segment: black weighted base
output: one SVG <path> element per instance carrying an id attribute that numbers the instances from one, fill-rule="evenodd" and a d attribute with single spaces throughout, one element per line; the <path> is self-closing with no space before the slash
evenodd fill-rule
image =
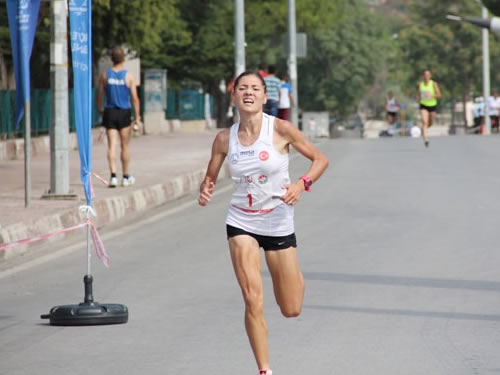
<path id="1" fill-rule="evenodd" d="M 77 305 L 62 305 L 53 307 L 48 314 L 41 315 L 41 319 L 50 319 L 50 324 L 56 326 L 73 326 L 96 325 L 122 324 L 128 322 L 128 309 L 125 305 L 119 304 L 101 304 L 93 301 L 92 285 L 93 279 L 91 275 L 84 276 L 85 292 L 85 297 L 84 302 Z"/>
<path id="2" fill-rule="evenodd" d="M 122 324 L 128 322 L 128 310 L 126 306 L 118 304 L 82 303 L 78 305 L 66 305 L 56 306 L 51 309 L 49 314 L 40 315 L 42 319 L 50 319 L 50 324 L 56 326 L 72 326 L 95 325 Z"/>

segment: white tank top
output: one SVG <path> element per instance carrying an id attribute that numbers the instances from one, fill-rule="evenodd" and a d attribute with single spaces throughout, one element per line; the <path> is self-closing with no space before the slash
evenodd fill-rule
<path id="1" fill-rule="evenodd" d="M 239 141 L 238 137 L 239 123 L 234 124 L 230 130 L 228 153 L 230 173 L 235 185 L 226 220 L 226 224 L 237 227 L 255 234 L 270 236 L 284 236 L 294 233 L 293 216 L 293 207 L 285 203 L 279 198 L 287 192 L 282 185 L 290 183 L 288 168 L 289 164 L 288 154 L 282 154 L 273 146 L 274 122 L 274 117 L 263 114 L 261 129 L 258 139 L 251 146 L 243 146 Z"/>
<path id="2" fill-rule="evenodd" d="M 387 102 L 387 111 L 390 112 L 398 112 L 398 108 L 397 103 L 395 98 L 388 98 L 386 102 Z"/>

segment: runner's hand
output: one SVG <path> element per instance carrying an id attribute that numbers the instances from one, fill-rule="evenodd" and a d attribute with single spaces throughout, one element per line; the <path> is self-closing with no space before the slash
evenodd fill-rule
<path id="1" fill-rule="evenodd" d="M 208 182 L 210 183 L 203 182 L 200 188 L 200 194 L 198 200 L 199 205 L 204 206 L 208 203 L 211 199 L 212 194 L 215 188 L 215 186 L 214 182 Z"/>
<path id="2" fill-rule="evenodd" d="M 281 197 L 281 200 L 290 205 L 294 205 L 299 201 L 301 194 L 305 189 L 304 184 L 302 180 L 299 180 L 299 181 L 293 184 L 286 184 L 282 187 L 288 191 Z"/>

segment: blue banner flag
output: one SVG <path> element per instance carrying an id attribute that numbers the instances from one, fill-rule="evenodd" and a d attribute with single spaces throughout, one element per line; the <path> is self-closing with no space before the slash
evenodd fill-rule
<path id="1" fill-rule="evenodd" d="M 74 103 L 77 137 L 81 166 L 81 180 L 83 185 L 87 203 L 90 206 L 92 202 L 91 180 L 92 160 L 92 118 L 91 114 L 92 108 L 92 53 L 91 42 L 92 38 L 91 7 L 91 0 L 69 0 L 70 33 L 74 82 Z"/>
<path id="2" fill-rule="evenodd" d="M 16 86 L 16 129 L 19 129 L 19 125 L 24 115 L 24 105 L 26 100 L 30 100 L 30 61 L 41 0 L 7 0 L 8 19 L 15 74 Z"/>

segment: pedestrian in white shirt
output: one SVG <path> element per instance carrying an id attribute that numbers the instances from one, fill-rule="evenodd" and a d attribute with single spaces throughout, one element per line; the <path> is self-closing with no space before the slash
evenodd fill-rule
<path id="1" fill-rule="evenodd" d="M 488 100 L 488 112 L 490 117 L 491 123 L 491 128 L 492 132 L 498 133 L 499 131 L 499 125 L 500 103 L 500 97 L 498 91 L 499 90 L 494 90 L 493 95 Z"/>

